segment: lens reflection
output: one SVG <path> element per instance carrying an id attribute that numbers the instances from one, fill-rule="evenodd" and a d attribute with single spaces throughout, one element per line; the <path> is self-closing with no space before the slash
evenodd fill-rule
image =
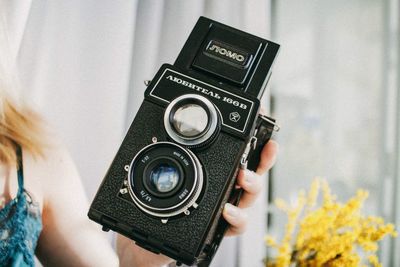
<path id="1" fill-rule="evenodd" d="M 174 167 L 170 165 L 166 164 L 158 164 L 151 172 L 150 177 L 151 181 L 158 191 L 162 193 L 166 193 L 172 191 L 177 185 L 179 181 L 179 174 L 178 170 Z"/>
<path id="2" fill-rule="evenodd" d="M 204 108 L 198 105 L 194 104 L 187 104 L 177 109 L 173 117 L 173 125 L 177 132 L 183 136 L 188 137 L 195 137 L 199 135 L 206 129 L 208 122 L 208 117 L 207 113 Z"/>

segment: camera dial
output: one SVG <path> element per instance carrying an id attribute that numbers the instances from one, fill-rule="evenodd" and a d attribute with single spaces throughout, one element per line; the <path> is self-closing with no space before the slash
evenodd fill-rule
<path id="1" fill-rule="evenodd" d="M 168 106 L 164 114 L 164 126 L 168 134 L 175 142 L 188 147 L 199 147 L 210 143 L 218 133 L 220 126 L 220 120 L 215 106 L 206 98 L 202 96 L 194 94 L 186 94 L 174 99 Z"/>
<path id="2" fill-rule="evenodd" d="M 204 179 L 201 164 L 197 157 L 191 151 L 173 143 L 167 142 L 157 142 L 149 145 L 145 147 L 136 154 L 129 167 L 128 172 L 128 190 L 133 201 L 141 210 L 150 215 L 163 218 L 174 216 L 183 213 L 187 214 L 190 207 L 196 207 L 199 196 L 203 187 Z"/>

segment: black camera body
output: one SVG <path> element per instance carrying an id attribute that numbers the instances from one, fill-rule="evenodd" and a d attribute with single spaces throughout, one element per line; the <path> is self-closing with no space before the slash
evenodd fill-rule
<path id="1" fill-rule="evenodd" d="M 208 266 L 228 226 L 221 213 L 226 202 L 237 202 L 241 193 L 233 187 L 239 168 L 256 169 L 263 146 L 277 127 L 274 119 L 259 114 L 260 101 L 271 73 L 271 68 L 279 49 L 279 45 L 203 17 L 198 21 L 180 53 L 174 65 L 164 64 L 145 90 L 145 98 L 114 159 L 92 203 L 88 214 L 89 218 L 103 225 L 104 230 L 112 229 L 132 239 L 139 245 L 151 251 L 164 254 L 188 265 L 196 264 Z"/>

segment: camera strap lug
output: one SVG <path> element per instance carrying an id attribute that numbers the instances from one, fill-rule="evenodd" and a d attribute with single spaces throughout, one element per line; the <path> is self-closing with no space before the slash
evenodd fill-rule
<path id="1" fill-rule="evenodd" d="M 265 116 L 266 115 L 259 114 L 257 119 L 256 124 L 254 135 L 257 139 L 256 138 L 257 142 L 254 144 L 255 146 L 248 157 L 247 168 L 253 171 L 256 171 L 260 160 L 262 150 L 264 146 L 269 140 L 274 132 L 279 131 L 280 127 L 273 118 Z"/>
<path id="2" fill-rule="evenodd" d="M 273 120 L 272 120 L 268 117 L 264 115 L 260 114 L 259 113 L 259 117 L 263 120 L 273 125 L 273 131 L 278 132 L 280 129 L 281 128 L 279 124 L 278 124 Z"/>
<path id="3" fill-rule="evenodd" d="M 144 80 L 145 87 L 146 86 L 148 86 L 151 82 L 151 80 Z"/>

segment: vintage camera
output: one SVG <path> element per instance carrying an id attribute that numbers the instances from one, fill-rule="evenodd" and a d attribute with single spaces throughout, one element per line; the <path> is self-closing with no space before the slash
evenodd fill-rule
<path id="1" fill-rule="evenodd" d="M 238 202 L 240 193 L 234 186 L 239 167 L 255 170 L 263 146 L 277 127 L 274 119 L 259 114 L 260 101 L 271 73 L 272 66 L 279 49 L 279 45 L 206 18 L 200 17 L 179 55 L 174 65 L 164 64 L 147 87 L 144 100 L 113 161 L 91 205 L 88 216 L 103 226 L 103 230 L 111 229 L 132 239 L 139 245 L 151 251 L 164 254 L 184 264 L 208 266 L 227 228 L 227 224 L 221 215 L 225 202 Z"/>

